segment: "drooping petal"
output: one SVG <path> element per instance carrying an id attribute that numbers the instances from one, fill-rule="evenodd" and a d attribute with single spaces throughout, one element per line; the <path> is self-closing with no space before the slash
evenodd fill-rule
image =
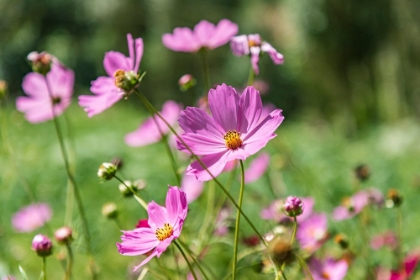
<path id="1" fill-rule="evenodd" d="M 247 170 L 245 170 L 245 183 L 250 183 L 255 181 L 259 179 L 266 171 L 269 165 L 270 159 L 270 158 L 269 154 L 265 153 L 261 153 L 259 156 L 252 161 Z"/>
<path id="2" fill-rule="evenodd" d="M 202 157 L 201 160 L 214 177 L 217 177 L 222 171 L 226 163 L 225 157 L 226 153 L 221 153 L 215 154 Z M 195 175 L 196 179 L 201 182 L 211 180 L 212 178 L 208 173 L 201 165 L 198 161 L 194 161 L 187 169 L 185 174 L 191 175 Z"/>
<path id="3" fill-rule="evenodd" d="M 131 67 L 130 59 L 128 58 L 123 54 L 119 52 L 113 51 L 111 51 L 106 53 L 103 61 L 103 65 L 106 72 L 109 77 L 113 77 L 115 71 L 120 69 L 125 71 L 129 71 L 132 70 Z"/>
<path id="4" fill-rule="evenodd" d="M 251 64 L 253 68 L 255 74 L 258 75 L 259 73 L 259 69 L 258 65 L 259 59 L 260 48 L 258 47 L 252 47 L 250 48 L 251 58 Z"/>
<path id="5" fill-rule="evenodd" d="M 168 222 L 168 217 L 166 208 L 162 207 L 153 201 L 148 204 L 148 209 L 147 211 L 149 216 L 148 223 L 151 228 L 155 230 L 157 228 L 162 228 L 164 224 Z"/>
<path id="6" fill-rule="evenodd" d="M 272 47 L 269 43 L 265 42 L 264 41 L 261 45 L 261 50 L 264 52 L 268 53 L 274 64 L 278 65 L 279 64 L 283 64 L 284 62 L 284 56 L 281 54 L 277 52 L 277 50 Z"/>
<path id="7" fill-rule="evenodd" d="M 240 97 L 240 101 L 239 102 L 240 106 L 240 110 L 243 114 L 244 120 L 241 121 L 241 127 L 240 129 L 242 133 L 250 131 L 260 122 L 261 115 L 263 109 L 261 97 L 258 91 L 253 87 L 247 87 L 244 91 Z"/>
<path id="8" fill-rule="evenodd" d="M 195 176 L 193 176 L 185 175 L 182 180 L 181 185 L 181 190 L 186 193 L 186 196 L 188 204 L 192 202 L 198 198 L 201 194 L 204 188 L 204 184 L 196 179 Z"/>
<path id="9" fill-rule="evenodd" d="M 215 88 L 217 89 L 211 89 L 208 95 L 210 110 L 215 121 L 218 124 L 223 128 L 226 133 L 229 130 L 237 130 L 240 128 L 240 124 L 238 123 L 239 107 L 239 96 L 233 87 L 223 84 Z"/>

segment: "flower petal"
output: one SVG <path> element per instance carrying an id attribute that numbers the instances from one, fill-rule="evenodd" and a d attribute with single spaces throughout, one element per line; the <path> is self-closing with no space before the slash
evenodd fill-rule
<path id="1" fill-rule="evenodd" d="M 151 229 L 155 230 L 158 228 L 162 228 L 164 224 L 168 222 L 168 217 L 166 208 L 159 205 L 153 201 L 148 204 L 148 209 L 147 211 L 149 216 L 148 223 L 151 228 Z"/>
<path id="2" fill-rule="evenodd" d="M 120 254 L 125 255 L 132 256 L 144 254 L 152 250 L 159 245 L 159 241 L 156 237 L 155 232 L 149 228 L 141 228 L 130 231 L 123 231 L 123 235 L 121 236 L 122 242 L 117 244 L 118 250 Z"/>
<path id="3" fill-rule="evenodd" d="M 283 64 L 284 62 L 284 56 L 281 54 L 277 52 L 277 50 L 272 47 L 269 43 L 265 42 L 263 42 L 261 46 L 261 50 L 264 52 L 268 53 L 274 64 L 278 65 L 279 64 Z"/>
<path id="4" fill-rule="evenodd" d="M 132 70 L 130 60 L 130 58 L 128 58 L 123 54 L 119 52 L 113 51 L 111 51 L 106 53 L 103 61 L 103 65 L 105 70 L 109 77 L 113 77 L 115 71 L 120 69 L 125 71 L 129 71 Z"/>
<path id="5" fill-rule="evenodd" d="M 251 58 L 251 63 L 255 74 L 258 75 L 259 73 L 259 69 L 258 65 L 259 59 L 260 48 L 258 47 L 252 47 L 250 48 Z"/>
<path id="6" fill-rule="evenodd" d="M 215 88 L 217 89 L 210 89 L 208 97 L 210 110 L 215 121 L 218 124 L 223 128 L 225 133 L 229 130 L 239 130 L 240 126 L 238 122 L 239 106 L 239 96 L 233 87 L 223 84 Z"/>
<path id="7" fill-rule="evenodd" d="M 208 155 L 216 153 L 225 152 L 227 151 L 227 148 L 222 137 L 219 139 L 210 138 L 206 136 L 198 134 L 188 133 L 184 133 L 181 137 L 184 142 L 187 146 L 187 147 L 179 140 L 181 139 L 177 139 L 177 149 L 185 152 L 189 153 L 188 147 L 195 155 Z"/>
<path id="8" fill-rule="evenodd" d="M 133 70 L 136 73 L 138 73 L 140 64 L 143 54 L 144 48 L 143 40 L 142 38 L 139 38 L 135 39 L 135 53 L 136 51 L 135 58 L 135 64 Z"/>
<path id="9" fill-rule="evenodd" d="M 222 153 L 214 154 L 205 156 L 200 159 L 215 178 L 221 173 L 223 169 L 226 164 L 226 153 L 224 152 Z M 196 179 L 201 182 L 211 180 L 212 178 L 208 173 L 201 165 L 198 161 L 196 161 L 189 165 L 186 171 L 186 175 L 195 175 Z"/>
<path id="10" fill-rule="evenodd" d="M 252 161 L 247 170 L 245 170 L 245 183 L 250 183 L 255 181 L 259 179 L 266 171 L 268 167 L 270 162 L 270 158 L 269 154 L 265 153 L 261 153 L 259 156 Z"/>
<path id="11" fill-rule="evenodd" d="M 210 41 L 206 44 L 208 48 L 213 49 L 228 43 L 231 38 L 238 33 L 238 25 L 226 19 L 222 19 L 217 25 L 213 32 L 212 32 Z"/>
<path id="12" fill-rule="evenodd" d="M 215 25 L 205 20 L 201 20 L 194 28 L 194 32 L 195 38 L 201 46 L 204 46 L 209 47 L 210 40 L 215 30 Z"/>
<path id="13" fill-rule="evenodd" d="M 158 253 L 155 249 L 146 259 L 141 262 L 138 266 L 134 267 L 133 272 L 135 271 L 147 263 L 154 257 L 158 255 Z"/>
<path id="14" fill-rule="evenodd" d="M 193 133 L 202 135 L 215 140 L 218 139 L 223 139 L 224 133 L 223 128 L 215 122 L 213 118 L 207 114 L 204 110 L 192 107 L 187 107 L 185 110 L 181 111 L 180 116 L 178 120 L 180 127 L 187 133 Z"/>
<path id="15" fill-rule="evenodd" d="M 253 87 L 247 87 L 244 91 L 240 97 L 239 106 L 240 106 L 240 110 L 243 114 L 244 119 L 241 122 L 241 132 L 246 132 L 250 131 L 259 123 L 263 108 L 261 97 L 258 91 Z"/>
<path id="16" fill-rule="evenodd" d="M 186 194 L 177 187 L 169 187 L 166 198 L 166 204 L 168 223 L 172 226 L 174 227 L 176 223 L 180 219 L 184 219 L 186 215 L 188 207 L 187 205 Z"/>
<path id="17" fill-rule="evenodd" d="M 201 194 L 204 188 L 204 184 L 203 183 L 198 181 L 194 176 L 185 175 L 182 180 L 181 185 L 181 190 L 186 193 L 186 196 L 188 204 L 192 202 L 198 198 Z"/>
<path id="18" fill-rule="evenodd" d="M 163 44 L 168 48 L 174 51 L 188 52 L 192 52 L 199 51 L 200 47 L 191 29 L 185 27 L 181 28 L 175 28 L 172 34 L 168 33 L 163 35 L 162 40 Z"/>

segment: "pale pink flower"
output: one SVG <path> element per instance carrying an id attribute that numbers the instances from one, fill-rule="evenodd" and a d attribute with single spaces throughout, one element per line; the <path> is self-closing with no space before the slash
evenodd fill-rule
<path id="1" fill-rule="evenodd" d="M 30 232 L 35 230 L 41 227 L 50 220 L 52 215 L 52 211 L 49 206 L 45 203 L 36 203 L 25 207 L 21 209 L 13 215 L 12 220 L 12 224 L 14 229 L 18 232 Z"/>
<path id="2" fill-rule="evenodd" d="M 266 208 L 261 211 L 261 218 L 267 220 L 272 220 L 276 222 L 289 221 L 292 219 L 286 215 L 284 211 L 284 200 L 280 199 L 272 202 L 269 207 Z M 313 212 L 314 203 L 314 199 L 311 197 L 302 197 L 301 199 L 303 203 L 305 208 L 302 214 L 297 217 L 297 223 L 301 223 L 311 216 Z"/>
<path id="3" fill-rule="evenodd" d="M 372 249 L 377 250 L 381 249 L 381 248 L 386 246 L 393 250 L 397 248 L 399 243 L 397 237 L 393 231 L 390 230 L 374 236 L 373 236 L 370 242 L 370 245 Z"/>
<path id="4" fill-rule="evenodd" d="M 204 186 L 203 182 L 198 181 L 195 177 L 195 176 L 188 175 L 184 175 L 184 176 L 181 183 L 181 190 L 186 193 L 187 199 L 188 204 L 189 204 L 198 198 L 201 194 L 203 190 Z"/>
<path id="5" fill-rule="evenodd" d="M 353 217 L 361 212 L 366 206 L 371 205 L 375 205 L 380 206 L 383 204 L 384 200 L 382 193 L 378 190 L 374 188 L 369 189 L 360 191 L 348 199 L 344 200 L 343 205 L 336 207 L 333 211 L 332 215 L 333 219 L 338 221 L 348 219 Z"/>
<path id="6" fill-rule="evenodd" d="M 143 146 L 158 142 L 162 139 L 162 134 L 167 135 L 170 131 L 168 127 L 160 118 L 155 115 L 154 117 L 150 117 L 141 124 L 138 129 L 130 133 L 125 136 L 125 141 L 127 145 L 132 146 Z M 173 101 L 169 100 L 163 104 L 161 115 L 171 126 L 175 125 L 181 110 L 182 109 L 180 105 Z"/>
<path id="7" fill-rule="evenodd" d="M 299 225 L 297 232 L 296 238 L 301 246 L 301 248 L 309 253 L 312 253 L 319 249 L 324 242 L 325 242 L 327 237 L 328 237 L 327 226 L 328 221 L 326 213 L 313 213 L 311 216 L 301 223 Z"/>
<path id="8" fill-rule="evenodd" d="M 25 114 L 26 120 L 32 123 L 38 123 L 50 120 L 62 114 L 66 108 L 70 105 L 73 92 L 74 79 L 74 75 L 73 71 L 59 64 L 53 63 L 50 70 L 45 76 L 39 73 L 32 72 L 26 75 L 23 80 L 22 85 L 23 90 L 28 96 L 18 97 L 16 101 L 17 110 Z"/>
<path id="9" fill-rule="evenodd" d="M 185 52 L 198 52 L 201 48 L 214 49 L 228 43 L 232 36 L 238 33 L 238 26 L 234 23 L 226 19 L 222 19 L 216 26 L 213 24 L 205 20 L 200 21 L 192 30 L 186 27 L 179 27 L 174 29 L 173 34 L 168 33 L 163 35 L 162 40 L 163 44 L 168 48 L 174 51 Z"/>
<path id="10" fill-rule="evenodd" d="M 259 74 L 259 69 L 258 64 L 261 53 L 268 53 L 274 64 L 284 64 L 284 58 L 282 54 L 281 54 L 268 43 L 262 40 L 259 34 L 251 34 L 249 35 L 244 35 L 236 36 L 231 39 L 231 49 L 234 55 L 239 56 L 250 55 L 251 59 L 251 63 L 255 74 Z"/>
<path id="11" fill-rule="evenodd" d="M 185 132 L 181 137 L 186 144 L 192 151 L 195 155 L 202 156 L 201 160 L 208 169 L 214 176 L 218 176 L 222 171 L 227 163 L 232 160 L 237 159 L 243 160 L 256 153 L 265 146 L 270 140 L 276 136 L 275 131 L 284 119 L 279 109 L 274 110 L 264 119 L 260 121 L 260 116 L 263 108 L 260 95 L 253 87 L 247 87 L 240 96 L 233 88 L 224 84 L 214 89 L 210 90 L 208 95 L 210 110 L 213 116 L 209 116 L 203 109 L 189 107 L 181 112 L 179 120 L 179 124 Z M 197 160 L 196 161 L 187 167 L 187 174 L 196 176 L 199 181 L 205 181 L 213 179 Z M 177 139 L 178 149 L 182 151 L 189 152 L 179 139 Z"/>
<path id="12" fill-rule="evenodd" d="M 134 271 L 149 262 L 155 256 L 159 257 L 164 252 L 174 239 L 177 239 L 181 233 L 183 224 L 188 210 L 188 206 L 185 193 L 176 187 L 169 187 L 166 198 L 166 207 L 161 206 L 153 201 L 148 204 L 148 227 L 142 226 L 130 231 L 123 231 L 123 235 L 121 236 L 122 242 L 117 244 L 118 250 L 120 254 L 130 256 L 141 255 L 150 252 L 150 255 L 134 268 Z"/>
<path id="13" fill-rule="evenodd" d="M 90 91 L 95 95 L 85 95 L 79 96 L 79 105 L 87 112 L 89 117 L 91 117 L 102 112 L 114 104 L 129 93 L 116 84 L 116 75 L 121 72 L 123 78 L 130 80 L 134 80 L 138 81 L 138 75 L 140 63 L 143 53 L 143 42 L 142 38 L 136 38 L 134 41 L 131 34 L 127 34 L 128 47 L 129 51 L 129 58 L 120 52 L 112 51 L 106 53 L 103 62 L 105 70 L 108 76 L 101 76 L 91 83 Z"/>
<path id="14" fill-rule="evenodd" d="M 216 217 L 215 235 L 220 236 L 225 236 L 229 231 L 229 224 L 230 226 L 229 218 L 231 214 L 231 209 L 228 207 L 223 207 L 218 214 L 217 219 Z"/>
<path id="15" fill-rule="evenodd" d="M 309 264 L 309 268 L 314 280 L 342 280 L 346 276 L 348 269 L 348 263 L 344 260 L 338 260 L 328 259 L 323 262 L 315 258 L 312 258 Z"/>
<path id="16" fill-rule="evenodd" d="M 245 171 L 245 182 L 246 184 L 251 183 L 259 179 L 267 170 L 270 162 L 270 158 L 269 154 L 265 153 L 262 153 L 252 161 L 251 162 L 249 166 Z"/>

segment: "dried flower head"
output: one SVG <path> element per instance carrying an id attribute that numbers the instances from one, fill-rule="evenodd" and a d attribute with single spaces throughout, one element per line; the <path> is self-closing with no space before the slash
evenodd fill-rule
<path id="1" fill-rule="evenodd" d="M 395 189 L 390 189 L 387 194 L 387 198 L 386 205 L 388 208 L 399 207 L 403 202 L 403 196 Z"/>

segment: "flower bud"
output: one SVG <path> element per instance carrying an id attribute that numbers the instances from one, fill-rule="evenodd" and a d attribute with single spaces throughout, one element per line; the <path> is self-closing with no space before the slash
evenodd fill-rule
<path id="1" fill-rule="evenodd" d="M 196 85 L 196 81 L 194 77 L 190 74 L 185 74 L 179 79 L 178 83 L 181 91 L 186 91 Z"/>
<path id="2" fill-rule="evenodd" d="M 343 250 L 348 248 L 349 246 L 349 241 L 347 237 L 342 234 L 336 234 L 334 238 L 334 242 L 338 244 Z"/>
<path id="3" fill-rule="evenodd" d="M 8 89 L 8 85 L 6 81 L 2 80 L 0 80 L 0 100 L 2 100 L 6 98 Z"/>
<path id="4" fill-rule="evenodd" d="M 116 204 L 112 202 L 111 202 L 103 205 L 102 210 L 102 215 L 106 218 L 110 219 L 114 219 L 118 216 L 118 212 Z"/>
<path id="5" fill-rule="evenodd" d="M 71 242 L 73 240 L 72 235 L 72 230 L 70 227 L 64 226 L 55 231 L 54 236 L 56 241 L 61 244 L 67 244 Z"/>
<path id="6" fill-rule="evenodd" d="M 121 169 L 123 166 L 123 160 L 121 158 L 117 157 L 116 157 L 112 159 L 111 162 L 111 163 L 115 165 L 117 169 Z"/>
<path id="7" fill-rule="evenodd" d="M 39 53 L 34 51 L 34 52 L 29 53 L 27 57 L 28 61 L 31 63 L 32 69 L 35 72 L 45 75 L 50 71 L 52 62 L 53 62 L 54 58 L 51 54 L 44 52 Z"/>
<path id="8" fill-rule="evenodd" d="M 32 244 L 32 249 L 36 252 L 38 256 L 44 257 L 48 256 L 52 254 L 52 246 L 53 248 L 52 241 L 46 236 L 41 234 L 37 234 L 33 239 Z"/>
<path id="9" fill-rule="evenodd" d="M 130 180 L 125 180 L 124 183 L 119 184 L 119 190 L 121 194 L 125 197 L 128 197 L 133 195 L 133 191 L 134 193 L 141 189 L 143 189 L 146 185 L 146 183 L 142 180 L 138 180 L 134 182 L 128 181 Z"/>
<path id="10" fill-rule="evenodd" d="M 395 189 L 390 189 L 388 192 L 387 196 L 387 200 L 386 205 L 388 208 L 399 207 L 403 202 L 403 198 L 401 194 Z"/>
<path id="11" fill-rule="evenodd" d="M 365 181 L 369 178 L 370 174 L 370 170 L 368 166 L 365 164 L 361 164 L 356 167 L 354 171 L 355 172 L 355 176 L 361 181 Z"/>
<path id="12" fill-rule="evenodd" d="M 303 213 L 303 210 L 304 206 L 302 200 L 297 197 L 291 196 L 289 196 L 286 200 L 283 207 L 286 213 L 289 217 L 296 217 Z"/>
<path id="13" fill-rule="evenodd" d="M 104 180 L 110 180 L 115 176 L 117 169 L 117 168 L 114 164 L 110 163 L 102 163 L 97 173 L 98 177 Z"/>

